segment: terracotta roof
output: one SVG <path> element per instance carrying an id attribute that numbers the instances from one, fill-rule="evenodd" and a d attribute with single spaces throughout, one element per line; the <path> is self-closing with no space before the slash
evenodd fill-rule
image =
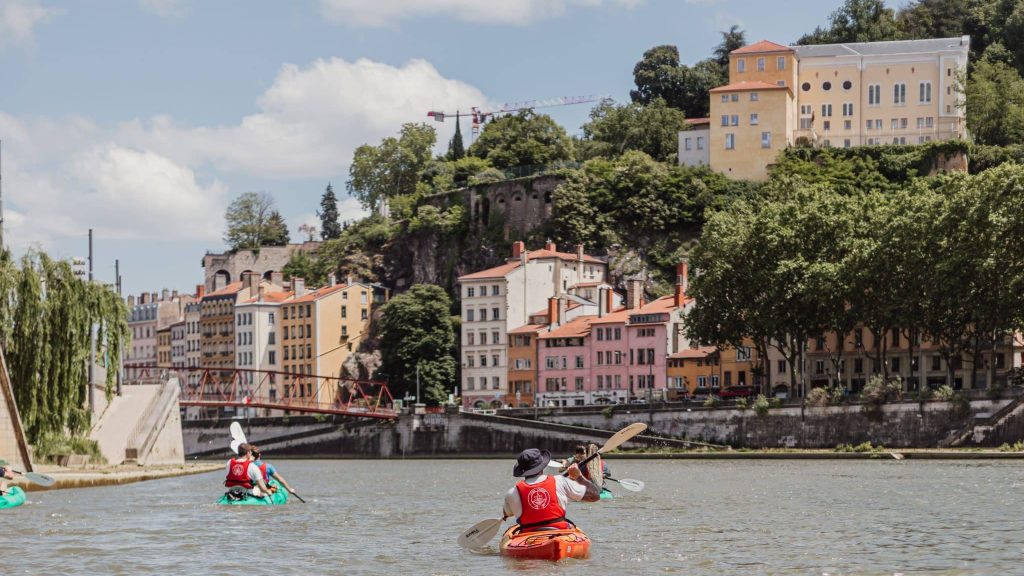
<path id="1" fill-rule="evenodd" d="M 642 306 L 633 312 L 638 314 L 649 313 L 654 313 L 674 310 L 678 308 L 675 304 L 675 299 L 674 295 L 669 295 L 661 297 Z M 692 298 L 684 298 L 684 305 L 692 300 Z"/>
<path id="2" fill-rule="evenodd" d="M 718 87 L 708 91 L 712 93 L 752 90 L 788 90 L 787 86 L 781 86 L 761 81 L 742 81 Z"/>
<path id="3" fill-rule="evenodd" d="M 564 324 L 545 334 L 540 336 L 540 339 L 569 338 L 583 337 L 589 334 L 591 321 L 597 318 L 596 316 L 580 316 Z"/>
<path id="4" fill-rule="evenodd" d="M 619 308 L 609 313 L 602 317 L 595 317 L 592 323 L 594 324 L 617 323 L 624 323 L 628 320 L 628 316 L 636 311 L 623 307 L 619 307 Z"/>
<path id="5" fill-rule="evenodd" d="M 715 347 L 698 347 L 700 348 L 682 350 L 669 356 L 670 359 L 701 359 L 713 354 L 717 351 Z"/>
<path id="6" fill-rule="evenodd" d="M 218 290 L 204 295 L 204 299 L 209 298 L 237 294 L 243 287 L 243 282 L 239 281 L 229 284 Z"/>
<path id="7" fill-rule="evenodd" d="M 778 52 L 794 52 L 793 48 L 785 46 L 772 42 L 766 40 L 762 40 L 753 44 L 742 47 L 732 51 L 730 54 L 746 54 L 755 53 Z"/>
<path id="8" fill-rule="evenodd" d="M 465 275 L 459 277 L 459 280 L 469 280 L 499 278 L 503 277 L 520 266 L 521 263 L 517 258 L 501 265 L 488 269 Z M 549 259 L 559 259 L 572 262 L 577 261 L 577 254 L 573 253 L 560 252 L 543 249 L 527 251 L 528 260 Z M 604 261 L 596 257 L 584 254 L 583 261 L 587 263 L 605 264 Z"/>
<path id="9" fill-rule="evenodd" d="M 694 125 L 705 124 L 710 124 L 710 118 L 688 118 L 684 120 L 688 124 Z"/>
<path id="10" fill-rule="evenodd" d="M 286 303 L 286 304 L 308 302 L 314 301 L 345 289 L 349 287 L 347 284 L 338 284 L 334 286 L 323 287 L 316 290 L 310 291 L 305 294 Z"/>
<path id="11" fill-rule="evenodd" d="M 289 291 L 282 291 L 278 292 L 264 292 L 262 299 L 262 301 L 257 297 L 250 298 L 244 301 L 243 304 L 258 303 L 260 302 L 265 303 L 280 303 L 287 300 L 293 296 L 293 292 Z"/>
<path id="12" fill-rule="evenodd" d="M 530 334 L 545 330 L 547 327 L 547 325 L 539 324 L 528 324 L 510 331 L 509 330 L 509 334 Z"/>

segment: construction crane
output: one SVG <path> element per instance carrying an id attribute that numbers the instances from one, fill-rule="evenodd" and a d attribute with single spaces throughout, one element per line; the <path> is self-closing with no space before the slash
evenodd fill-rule
<path id="1" fill-rule="evenodd" d="M 472 121 L 472 134 L 475 138 L 479 133 L 480 126 L 490 119 L 499 115 L 540 108 L 573 105 L 600 101 L 607 97 L 602 95 L 587 95 L 585 96 L 573 96 L 539 100 L 532 100 L 517 102 L 505 103 L 497 109 L 490 111 L 484 111 L 477 107 L 471 107 L 470 112 L 466 113 L 457 112 L 453 114 L 448 114 L 442 111 L 429 111 L 426 115 L 438 122 L 444 122 L 446 118 L 470 117 Z"/>

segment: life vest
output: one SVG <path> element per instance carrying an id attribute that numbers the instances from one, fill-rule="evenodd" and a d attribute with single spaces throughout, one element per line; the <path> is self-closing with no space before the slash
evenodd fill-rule
<path id="1" fill-rule="evenodd" d="M 255 487 L 247 472 L 250 461 L 243 459 L 238 459 L 232 458 L 229 462 L 228 473 L 224 485 L 228 487 L 240 486 L 249 490 Z"/>
<path id="2" fill-rule="evenodd" d="M 557 494 L 557 484 L 554 476 L 548 476 L 543 481 L 533 484 L 527 484 L 525 480 L 519 482 L 516 486 L 520 498 L 522 511 L 521 515 L 517 520 L 521 531 L 527 531 L 543 527 L 566 529 L 570 526 L 565 517 L 565 510 L 560 503 Z"/>
<path id="3" fill-rule="evenodd" d="M 258 467 L 261 473 L 264 480 L 264 482 L 269 483 L 269 477 L 267 471 L 267 464 L 261 462 L 261 463 Z"/>

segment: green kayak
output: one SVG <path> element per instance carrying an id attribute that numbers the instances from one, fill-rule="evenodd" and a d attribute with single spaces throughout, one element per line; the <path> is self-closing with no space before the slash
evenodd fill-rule
<path id="1" fill-rule="evenodd" d="M 614 498 L 614 494 L 607 489 L 603 487 L 600 493 L 600 498 L 601 500 L 612 499 Z"/>
<path id="2" fill-rule="evenodd" d="M 218 500 L 218 504 L 223 505 L 283 505 L 287 503 L 288 497 L 288 493 L 277 481 L 272 479 L 269 484 L 271 487 L 277 487 L 277 491 L 270 497 L 257 498 L 251 495 L 241 500 L 231 500 L 226 493 Z"/>
<path id="3" fill-rule="evenodd" d="M 3 495 L 0 495 L 0 509 L 17 507 L 18 506 L 23 505 L 26 499 L 25 493 L 19 486 L 10 486 Z"/>

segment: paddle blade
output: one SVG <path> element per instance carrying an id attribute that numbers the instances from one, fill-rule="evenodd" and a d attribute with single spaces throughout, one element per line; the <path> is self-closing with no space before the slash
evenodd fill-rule
<path id="1" fill-rule="evenodd" d="M 239 422 L 237 421 L 233 421 L 230 426 L 230 431 L 232 438 L 240 443 L 246 443 L 246 437 Z"/>
<path id="2" fill-rule="evenodd" d="M 488 519 L 480 522 L 465 531 L 458 537 L 457 542 L 460 547 L 467 548 L 479 548 L 488 544 L 496 535 L 500 529 L 503 523 L 504 519 Z"/>
<path id="3" fill-rule="evenodd" d="M 53 478 L 44 474 L 32 472 L 25 473 L 19 473 L 30 481 L 41 486 L 48 487 L 53 485 L 57 481 Z"/>
<path id="4" fill-rule="evenodd" d="M 299 495 L 295 492 L 294 491 L 290 491 L 290 493 L 294 496 L 301 502 L 304 504 L 307 502 Z"/>
<path id="5" fill-rule="evenodd" d="M 638 422 L 626 427 L 616 433 L 608 439 L 599 451 L 601 453 L 605 453 L 614 450 L 627 441 L 638 435 L 647 429 L 647 424 Z"/>
<path id="6" fill-rule="evenodd" d="M 556 460 L 553 459 L 545 466 L 549 468 L 553 468 L 557 469 L 562 467 L 566 465 L 564 461 Z"/>
<path id="7" fill-rule="evenodd" d="M 639 492 L 643 490 L 645 486 L 645 482 L 638 480 L 625 478 L 621 479 L 607 478 L 609 480 L 616 482 L 620 485 L 627 490 L 635 492 Z"/>
<path id="8" fill-rule="evenodd" d="M 238 452 L 239 447 L 242 442 L 236 439 L 232 441 L 230 446 L 231 450 L 237 454 Z"/>

